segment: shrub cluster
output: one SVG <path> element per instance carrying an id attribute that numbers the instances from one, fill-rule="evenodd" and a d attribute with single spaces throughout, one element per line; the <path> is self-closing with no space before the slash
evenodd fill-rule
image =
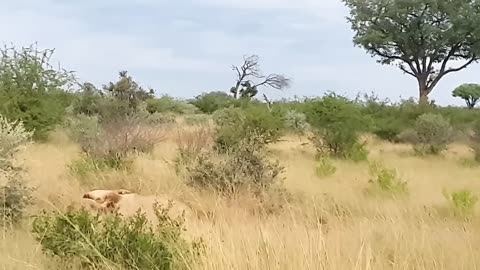
<path id="1" fill-rule="evenodd" d="M 31 193 L 32 189 L 25 184 L 22 178 L 23 169 L 18 162 L 18 153 L 29 143 L 33 133 L 26 130 L 22 122 L 18 121 L 10 122 L 4 116 L 0 115 L 0 219 L 3 225 L 9 225 L 17 222 L 21 219 L 25 209 L 31 202 Z"/>
<path id="2" fill-rule="evenodd" d="M 448 120 L 444 119 L 441 115 L 428 113 L 419 116 L 415 123 L 414 129 L 416 137 L 416 143 L 414 144 L 414 148 L 417 153 L 424 154 L 438 154 L 447 148 L 448 143 L 450 143 L 452 139 L 452 128 Z"/>
<path id="3" fill-rule="evenodd" d="M 70 134 L 74 141 L 79 143 L 88 160 L 84 162 L 77 163 L 77 165 L 87 165 L 89 164 L 98 169 L 109 168 L 119 169 L 128 163 L 128 158 L 129 154 L 141 152 L 148 152 L 152 150 L 154 145 L 166 139 L 165 130 L 155 125 L 151 125 L 139 117 L 113 118 L 100 122 L 94 117 L 82 116 L 71 120 Z"/>
<path id="4" fill-rule="evenodd" d="M 203 255 L 203 244 L 202 240 L 187 241 L 184 234 L 184 217 L 171 218 L 168 212 L 172 206 L 171 204 L 165 207 L 155 204 L 154 208 L 158 224 L 154 226 L 148 220 L 145 214 L 138 211 L 133 217 L 123 217 L 118 214 L 109 215 L 103 218 L 97 215 L 92 215 L 86 210 L 77 210 L 69 209 L 66 213 L 50 212 L 43 212 L 35 218 L 32 231 L 36 240 L 40 243 L 44 252 L 58 260 L 65 268 L 72 267 L 86 269 L 110 269 L 114 268 L 127 269 L 156 269 L 169 270 L 190 269 L 199 262 L 199 256 Z"/>
<path id="5" fill-rule="evenodd" d="M 280 176 L 284 169 L 278 161 L 273 162 L 268 159 L 267 152 L 264 146 L 264 138 L 257 134 L 252 134 L 247 137 L 242 139 L 233 147 L 229 147 L 227 150 L 220 153 L 216 151 L 210 151 L 200 154 L 190 165 L 186 167 L 187 173 L 187 184 L 202 189 L 213 189 L 221 193 L 229 196 L 237 193 L 243 190 L 250 190 L 257 194 L 282 185 L 283 178 Z"/>
<path id="6" fill-rule="evenodd" d="M 360 140 L 361 133 L 367 130 L 368 122 L 366 118 L 362 117 L 360 109 L 357 105 L 343 97 L 330 94 L 320 99 L 309 101 L 306 110 L 307 118 L 315 130 L 310 137 L 310 139 L 320 155 L 329 155 L 340 158 L 345 158 L 357 160 L 363 160 L 367 158 L 367 152 Z"/>

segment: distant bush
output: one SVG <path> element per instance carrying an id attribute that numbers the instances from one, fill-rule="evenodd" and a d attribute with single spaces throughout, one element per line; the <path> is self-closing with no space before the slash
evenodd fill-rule
<path id="1" fill-rule="evenodd" d="M 306 115 L 303 113 L 298 112 L 294 110 L 291 110 L 287 111 L 284 117 L 285 127 L 290 130 L 300 135 L 304 135 L 305 133 L 309 131 L 310 127 L 309 123 L 307 122 Z"/>
<path id="2" fill-rule="evenodd" d="M 452 141 L 452 128 L 448 120 L 447 120 L 440 115 L 436 114 L 427 113 L 419 116 L 415 123 L 415 127 L 414 128 L 418 139 L 418 143 L 414 145 L 414 148 L 417 153 L 424 154 L 438 154 L 442 151 L 446 149 L 448 144 Z"/>
<path id="3" fill-rule="evenodd" d="M 190 269 L 196 265 L 203 254 L 203 242 L 196 240 L 191 242 L 184 239 L 184 218 L 180 217 L 175 219 L 171 218 L 168 213 L 172 206 L 162 207 L 156 203 L 154 207 L 158 225 L 154 226 L 149 222 L 144 214 L 138 212 L 132 217 L 121 217 L 118 213 L 104 218 L 97 215 L 91 215 L 85 210 L 75 210 L 69 209 L 67 213 L 50 212 L 44 212 L 35 218 L 32 231 L 35 238 L 41 245 L 44 252 L 58 260 L 64 269 L 71 267 L 83 269 L 136 269 L 158 269 L 167 270 Z"/>
<path id="4" fill-rule="evenodd" d="M 190 101 L 190 103 L 197 107 L 200 111 L 204 113 L 211 114 L 218 110 L 226 108 L 232 106 L 238 102 L 230 95 L 224 92 L 210 92 L 208 93 L 204 93 L 196 97 L 194 100 Z"/>
<path id="5" fill-rule="evenodd" d="M 75 115 L 79 114 L 91 116 L 98 116 L 102 111 L 103 102 L 103 97 L 101 91 L 96 88 L 93 84 L 89 83 L 83 83 L 82 87 L 80 92 L 76 93 L 74 99 L 72 103 L 72 111 Z"/>
<path id="6" fill-rule="evenodd" d="M 152 126 L 158 125 L 171 124 L 176 122 L 176 116 L 172 113 L 153 113 L 146 116 L 145 121 L 148 125 L 154 125 Z"/>
<path id="7" fill-rule="evenodd" d="M 361 159 L 359 152 L 365 156 L 366 151 L 363 145 L 359 141 L 361 132 L 368 130 L 369 121 L 362 116 L 359 106 L 350 101 L 345 98 L 330 94 L 320 99 L 308 101 L 305 108 L 307 119 L 315 130 L 310 138 L 317 150 L 322 155 L 330 155 L 340 158 L 351 158 L 353 153 L 356 159 Z"/>
<path id="8" fill-rule="evenodd" d="M 396 170 L 387 168 L 379 162 L 371 162 L 369 165 L 369 171 L 371 179 L 369 180 L 370 186 L 367 190 L 370 194 L 381 193 L 387 195 L 402 195 L 408 193 L 407 182 L 401 180 L 398 176 Z"/>
<path id="9" fill-rule="evenodd" d="M 230 148 L 224 153 L 220 153 L 213 151 L 200 154 L 194 163 L 187 167 L 187 183 L 192 186 L 202 189 L 213 189 L 225 195 L 230 196 L 242 190 L 249 190 L 257 193 L 261 193 L 282 185 L 282 181 L 281 174 L 284 169 L 278 162 L 272 162 L 268 159 L 266 150 L 263 143 L 263 138 L 252 139 L 261 135 L 253 135 L 248 138 L 240 140 L 236 147 Z"/>
<path id="10" fill-rule="evenodd" d="M 109 167 L 118 169 L 123 167 L 129 154 L 137 152 L 148 152 L 152 150 L 155 145 L 165 139 L 165 131 L 164 129 L 146 124 L 143 119 L 136 117 L 120 118 L 112 119 L 96 124 L 94 118 L 84 117 L 77 119 L 76 127 L 72 126 L 70 133 L 76 142 L 80 144 L 81 148 L 88 158 L 92 160 L 87 162 L 87 164 L 93 162 L 98 168 Z M 78 162 L 76 165 L 83 164 Z M 87 128 L 81 128 L 82 125 Z"/>
<path id="11" fill-rule="evenodd" d="M 167 112 L 179 114 L 194 114 L 199 110 L 195 106 L 184 101 L 176 99 L 172 97 L 168 96 L 163 96 L 159 98 L 154 98 L 146 100 L 147 105 L 146 110 L 150 113 L 167 113 Z"/>
<path id="12" fill-rule="evenodd" d="M 397 137 L 397 141 L 401 143 L 413 144 L 414 145 L 419 144 L 419 138 L 416 131 L 414 129 L 410 128 L 411 129 L 406 129 L 400 133 Z"/>
<path id="13" fill-rule="evenodd" d="M 244 109 L 236 108 L 229 108 L 220 110 L 214 113 L 213 118 L 217 126 L 217 137 L 216 144 L 219 149 L 224 149 L 237 146 L 238 142 L 252 134 L 258 134 L 264 141 L 261 143 L 266 144 L 277 141 L 282 134 L 283 128 L 282 116 L 274 112 L 270 112 L 266 107 L 253 106 Z"/>
<path id="14" fill-rule="evenodd" d="M 178 152 L 178 156 L 176 160 L 176 164 L 177 174 L 183 166 L 188 166 L 195 162 L 198 157 L 203 153 L 207 151 L 211 151 L 214 140 L 213 131 L 209 126 L 203 125 L 192 127 L 187 128 L 189 129 L 179 129 L 175 137 L 175 141 L 177 146 Z"/>
<path id="15" fill-rule="evenodd" d="M 185 115 L 183 119 L 184 119 L 184 122 L 188 125 L 200 125 L 207 124 L 209 121 L 210 120 L 209 115 L 201 114 L 192 114 L 188 115 Z"/>
<path id="16" fill-rule="evenodd" d="M 24 147 L 30 143 L 33 132 L 26 131 L 21 121 L 8 121 L 4 116 L 0 115 L 0 220 L 2 220 L 2 225 L 6 225 L 16 223 L 22 218 L 25 208 L 30 204 L 32 199 L 30 196 L 32 189 L 25 184 L 22 178 L 23 168 L 18 163 L 18 154 Z"/>
<path id="17" fill-rule="evenodd" d="M 471 191 L 467 190 L 463 190 L 450 193 L 443 191 L 443 194 L 450 204 L 454 211 L 454 215 L 465 218 L 469 217 L 473 214 L 475 206 L 478 201 L 478 197 L 474 195 Z"/>
<path id="18" fill-rule="evenodd" d="M 472 125 L 472 131 L 473 133 L 470 140 L 470 145 L 474 152 L 474 158 L 476 162 L 480 162 L 480 120 L 476 120 Z"/>

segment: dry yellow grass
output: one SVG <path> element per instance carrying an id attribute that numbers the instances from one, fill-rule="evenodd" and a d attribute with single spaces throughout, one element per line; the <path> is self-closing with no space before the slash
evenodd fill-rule
<path id="1" fill-rule="evenodd" d="M 158 146 L 153 154 L 140 157 L 135 161 L 135 173 L 117 172 L 101 175 L 85 184 L 69 174 L 67 164 L 78 155 L 78 147 L 57 136 L 53 143 L 31 146 L 25 154 L 31 183 L 38 186 L 35 196 L 38 200 L 31 212 L 37 211 L 41 208 L 63 207 L 78 199 L 85 190 L 95 188 L 127 188 L 145 194 L 167 194 L 194 204 L 202 211 L 213 213 L 213 219 L 200 219 L 192 225 L 194 233 L 202 235 L 208 246 L 204 269 L 392 269 L 476 269 L 480 267 L 480 223 L 477 218 L 468 222 L 455 219 L 439 211 L 448 204 L 442 194 L 442 189 L 455 190 L 461 188 L 467 188 L 475 192 L 480 188 L 478 177 L 480 169 L 461 166 L 460 160 L 470 155 L 466 147 L 454 144 L 443 157 L 421 158 L 408 155 L 408 146 L 390 144 L 373 140 L 369 142 L 370 158 L 382 161 L 390 167 L 397 169 L 403 179 L 408 181 L 410 196 L 401 200 L 367 197 L 361 192 L 368 184 L 369 177 L 367 164 L 335 161 L 338 171 L 332 176 L 320 179 L 315 175 L 314 150 L 302 145 L 298 138 L 288 138 L 272 147 L 272 152 L 286 167 L 286 187 L 295 194 L 301 194 L 301 199 L 289 205 L 286 212 L 277 215 L 263 216 L 252 214 L 250 209 L 253 202 L 247 198 L 240 198 L 237 202 L 228 204 L 213 195 L 195 193 L 185 187 L 175 173 L 172 162 L 176 151 L 173 141 L 168 141 Z M 27 229 L 19 229 L 2 234 L 0 245 L 0 269 L 51 269 L 38 244 L 34 242 Z"/>

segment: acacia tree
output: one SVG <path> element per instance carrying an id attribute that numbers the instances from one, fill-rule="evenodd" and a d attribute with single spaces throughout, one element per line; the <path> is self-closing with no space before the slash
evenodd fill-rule
<path id="1" fill-rule="evenodd" d="M 468 84 L 463 84 L 459 86 L 453 90 L 452 95 L 454 97 L 459 97 L 465 100 L 466 104 L 469 109 L 473 109 L 476 105 L 480 99 L 480 86 L 479 84 L 475 84 L 467 83 Z"/>
<path id="2" fill-rule="evenodd" d="M 289 79 L 282 75 L 276 74 L 270 74 L 266 76 L 263 75 L 260 69 L 259 58 L 257 55 L 252 55 L 244 58 L 244 62 L 241 66 L 237 66 L 233 65 L 232 70 L 236 72 L 237 77 L 235 86 L 231 88 L 231 92 L 235 98 L 247 97 L 251 97 L 255 96 L 258 92 L 257 88 L 262 86 L 269 87 L 280 90 L 286 88 L 290 86 L 290 79 Z"/>
<path id="3" fill-rule="evenodd" d="M 475 0 L 342 0 L 350 10 L 350 16 L 346 18 L 350 22 L 355 34 L 353 40 L 354 44 L 363 48 L 371 55 L 379 57 L 378 63 L 397 65 L 404 72 L 416 78 L 418 82 L 420 103 L 424 104 L 428 103 L 428 96 L 443 77 L 448 74 L 460 71 L 479 59 L 480 53 L 480 0 Z M 452 61 L 461 62 L 450 67 Z"/>

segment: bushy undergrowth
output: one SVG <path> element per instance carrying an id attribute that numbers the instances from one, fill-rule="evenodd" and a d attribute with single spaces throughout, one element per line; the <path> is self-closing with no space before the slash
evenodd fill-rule
<path id="1" fill-rule="evenodd" d="M 44 252 L 53 257 L 65 268 L 72 267 L 76 269 L 114 269 L 146 269 L 170 270 L 191 269 L 195 266 L 203 252 L 203 244 L 202 240 L 187 241 L 184 234 L 184 216 L 172 219 L 168 213 L 172 206 L 163 207 L 157 204 L 154 208 L 158 224 L 154 227 L 142 212 L 137 212 L 133 217 L 125 217 L 115 214 L 104 217 L 93 215 L 85 210 L 77 210 L 69 209 L 66 213 L 52 212 L 43 212 L 35 218 L 32 231 L 35 238 L 41 245 Z"/>
<path id="2" fill-rule="evenodd" d="M 157 113 L 166 113 L 168 112 L 178 114 L 193 114 L 197 112 L 198 108 L 193 105 L 181 100 L 176 99 L 172 97 L 166 95 L 159 98 L 153 99 L 148 99 L 146 102 L 146 109 L 150 114 Z"/>
<path id="3" fill-rule="evenodd" d="M 328 156 L 320 156 L 317 161 L 315 169 L 316 175 L 320 177 L 325 177 L 333 175 L 337 170 L 337 169 L 331 160 Z"/>
<path id="4" fill-rule="evenodd" d="M 476 162 L 480 162 L 480 120 L 478 120 L 474 122 L 472 126 L 472 133 L 473 133 L 470 140 L 470 145 L 474 152 L 474 158 Z"/>
<path id="5" fill-rule="evenodd" d="M 434 155 L 438 154 L 447 148 L 447 146 L 452 140 L 452 128 L 448 120 L 447 120 L 440 115 L 428 113 L 423 115 L 419 116 L 415 123 L 414 129 L 417 138 L 417 142 L 414 146 L 415 151 L 420 154 L 432 154 Z"/>
<path id="6" fill-rule="evenodd" d="M 26 131 L 21 121 L 8 121 L 4 116 L 0 115 L 0 213 L 1 225 L 6 225 L 18 222 L 22 217 L 26 207 L 31 203 L 32 199 L 30 195 L 32 190 L 23 180 L 23 168 L 18 159 L 19 152 L 29 143 L 33 135 L 33 132 Z"/>
<path id="7" fill-rule="evenodd" d="M 128 164 L 130 154 L 139 152 L 144 153 L 153 150 L 154 145 L 166 139 L 165 130 L 160 127 L 146 123 L 144 119 L 137 117 L 117 118 L 113 118 L 107 121 L 100 122 L 94 117 L 84 117 L 74 119 L 70 127 L 70 135 L 75 142 L 79 143 L 85 155 L 85 162 L 79 162 L 74 164 L 88 168 L 82 165 L 93 165 L 94 168 L 110 168 L 119 169 Z"/>
<path id="8" fill-rule="evenodd" d="M 367 189 L 367 193 L 371 195 L 380 195 L 393 196 L 404 195 L 408 193 L 408 189 L 407 182 L 403 181 L 399 178 L 395 169 L 391 169 L 387 168 L 379 162 L 374 161 L 369 164 L 369 173 L 371 178 L 369 181 L 370 186 Z"/>
<path id="9" fill-rule="evenodd" d="M 200 154 L 193 163 L 186 167 L 187 175 L 187 184 L 200 189 L 212 189 L 228 196 L 233 195 L 243 190 L 250 190 L 257 194 L 282 185 L 283 181 L 281 174 L 284 169 L 277 160 L 276 162 L 269 161 L 261 136 L 257 135 L 253 135 L 243 139 L 234 147 L 230 147 L 225 152 L 210 151 Z"/>
<path id="10" fill-rule="evenodd" d="M 309 130 L 310 132 L 310 125 L 307 121 L 306 115 L 304 113 L 298 112 L 294 110 L 290 110 L 285 113 L 284 120 L 286 129 L 292 131 L 297 134 L 301 135 L 305 135 Z"/>
<path id="11" fill-rule="evenodd" d="M 213 116 L 214 121 L 217 127 L 217 133 L 216 144 L 218 149 L 225 149 L 236 146 L 242 139 L 248 137 L 254 133 L 259 135 L 258 139 L 263 139 L 262 143 L 266 144 L 277 141 L 282 134 L 283 128 L 283 122 L 281 117 L 274 112 L 269 111 L 265 106 L 253 106 L 245 109 L 237 108 L 228 108 L 217 111 Z"/>
<path id="12" fill-rule="evenodd" d="M 448 201 L 453 211 L 454 215 L 463 218 L 469 218 L 474 214 L 475 206 L 478 201 L 478 197 L 468 190 L 462 190 L 450 193 L 448 193 L 444 189 L 443 194 Z"/>
<path id="13" fill-rule="evenodd" d="M 315 130 L 310 139 L 320 155 L 329 155 L 340 158 L 344 158 L 358 160 L 363 160 L 367 158 L 367 152 L 360 140 L 360 136 L 363 131 L 366 131 L 369 121 L 362 116 L 360 109 L 356 104 L 342 97 L 330 94 L 320 99 L 311 101 L 307 103 L 306 112 L 307 118 Z"/>

